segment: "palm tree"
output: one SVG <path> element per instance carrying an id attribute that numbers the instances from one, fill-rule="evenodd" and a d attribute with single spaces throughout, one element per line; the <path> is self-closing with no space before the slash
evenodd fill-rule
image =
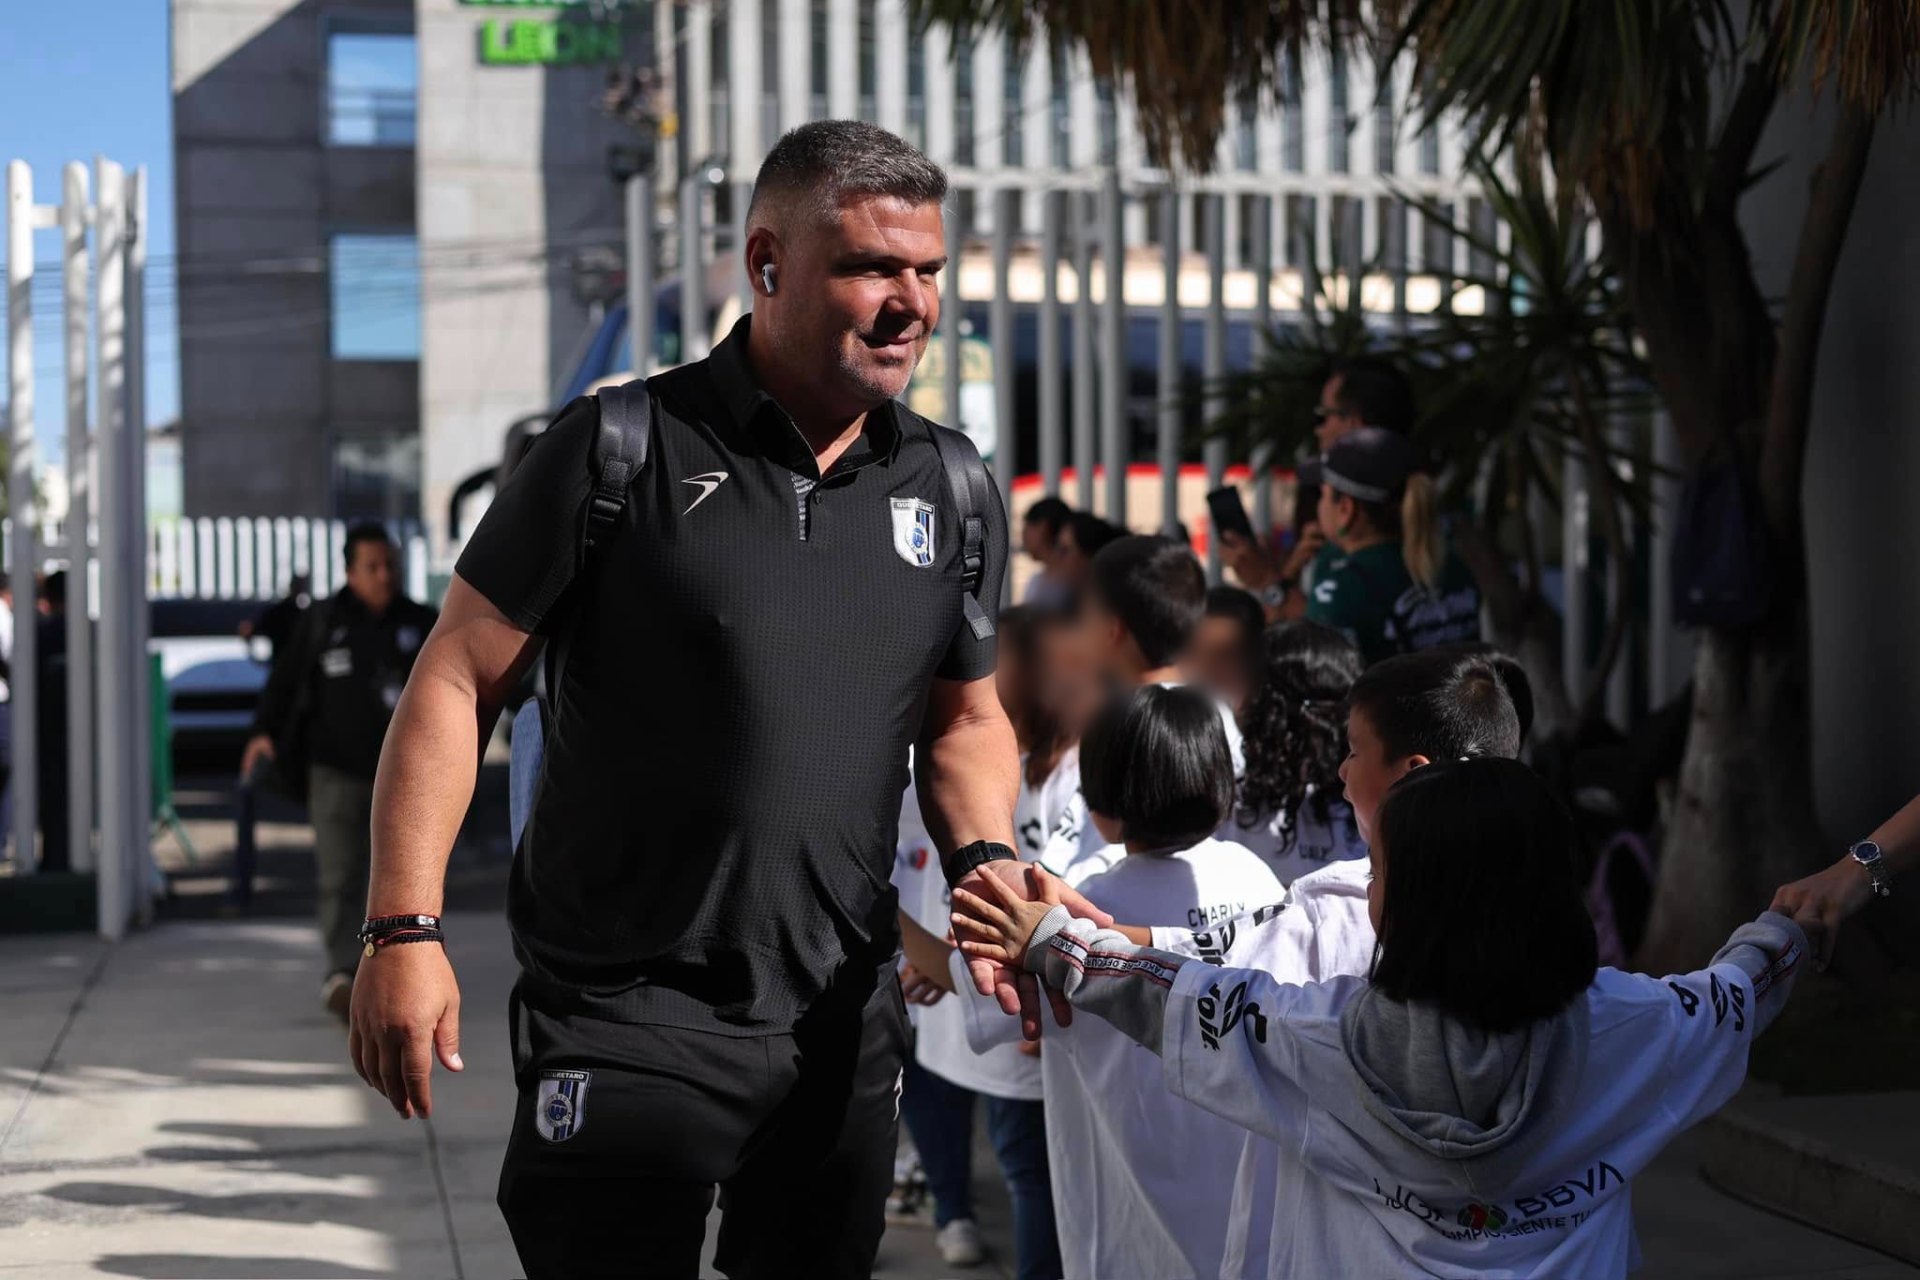
<path id="1" fill-rule="evenodd" d="M 1920 7 L 1907 0 L 1500 0 L 1376 0 L 1369 25 L 1357 0 L 916 0 L 922 18 L 998 25 L 1021 39 L 1037 34 L 1086 47 L 1095 72 L 1131 89 L 1147 144 L 1166 163 L 1211 164 L 1228 100 L 1274 99 L 1288 53 L 1304 41 L 1336 42 L 1413 60 L 1416 106 L 1428 119 L 1450 112 L 1465 120 L 1482 156 L 1536 147 L 1560 178 L 1578 188 L 1603 230 L 1604 261 L 1619 284 L 1691 477 L 1719 468 L 1747 485 L 1772 578 L 1764 615 L 1750 625 L 1703 628 L 1696 652 L 1694 717 L 1641 964 L 1656 969 L 1694 965 L 1778 884 L 1825 860 L 1812 802 L 1809 615 L 1801 488 L 1820 340 L 1832 283 L 1881 113 L 1920 82 Z M 1740 219 L 1741 202 L 1757 187 L 1756 148 L 1778 104 L 1801 88 L 1834 95 L 1833 123 L 1813 173 L 1784 296 L 1771 306 L 1758 281 Z"/>

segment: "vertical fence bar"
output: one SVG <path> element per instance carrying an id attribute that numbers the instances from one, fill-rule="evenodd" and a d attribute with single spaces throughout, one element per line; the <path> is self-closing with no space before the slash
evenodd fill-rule
<path id="1" fill-rule="evenodd" d="M 145 279 L 148 237 L 148 172 L 143 165 L 132 173 L 127 203 L 131 225 L 128 237 L 126 298 L 127 360 L 127 483 L 129 498 L 123 544 L 128 550 L 128 571 L 124 579 L 133 697 L 130 709 L 129 742 L 132 754 L 132 801 L 128 815 L 134 915 L 143 923 L 150 922 L 159 879 L 154 866 L 150 822 L 153 811 L 152 709 L 154 696 L 148 653 L 151 625 L 147 600 L 146 371 Z"/>
<path id="2" fill-rule="evenodd" d="M 1653 471 L 1649 478 L 1652 497 L 1651 510 L 1653 523 L 1650 562 L 1648 637 L 1649 643 L 1648 682 L 1650 703 L 1658 708 L 1676 693 L 1679 685 L 1672 597 L 1671 556 L 1679 487 L 1670 476 L 1680 468 L 1677 441 L 1665 409 L 1655 409 L 1651 423 Z"/>
<path id="3" fill-rule="evenodd" d="M 31 303 L 34 267 L 32 177 L 27 163 L 15 159 L 7 164 L 6 213 L 8 304 L 9 511 L 12 517 L 10 557 L 14 618 L 14 648 L 11 657 L 10 699 L 14 847 L 17 867 L 35 868 L 38 821 L 37 678 L 37 606 L 34 573 L 38 566 L 34 412 L 35 377 Z"/>
<path id="4" fill-rule="evenodd" d="M 1587 621 L 1586 581 L 1589 565 L 1587 464 L 1585 454 L 1570 447 L 1563 463 L 1563 552 L 1562 556 L 1563 632 L 1563 674 L 1570 698 L 1578 702 L 1585 687 L 1587 658 Z"/>
<path id="5" fill-rule="evenodd" d="M 285 517 L 275 517 L 272 527 L 274 578 L 272 594 L 277 596 L 282 589 L 291 589 L 291 579 L 297 571 L 294 561 L 295 548 L 291 521 Z"/>
<path id="6" fill-rule="evenodd" d="M 1076 289 L 1073 307 L 1072 346 L 1072 394 L 1073 464 L 1076 475 L 1076 506 L 1088 512 L 1095 510 L 1096 424 L 1096 384 L 1094 328 L 1095 318 L 1091 289 L 1094 224 L 1091 197 L 1084 193 L 1075 193 L 1072 198 L 1074 217 L 1074 271 Z"/>
<path id="7" fill-rule="evenodd" d="M 948 303 L 943 309 L 941 328 L 945 362 L 942 368 L 946 424 L 958 429 L 964 429 L 961 407 L 963 334 L 965 330 L 965 300 L 962 293 L 963 259 L 966 241 L 970 231 L 956 191 L 950 199 L 945 211 L 945 231 L 948 253 Z"/>
<path id="8" fill-rule="evenodd" d="M 125 934 L 133 899 L 129 876 L 129 808 L 133 801 L 132 753 L 126 718 L 136 696 L 130 677 L 133 656 L 125 616 L 127 561 L 124 544 L 130 494 L 127 481 L 126 320 L 125 295 L 127 212 L 124 173 L 118 165 L 103 159 L 96 161 L 98 201 L 95 244 L 98 261 L 98 351 L 101 586 L 102 610 L 98 653 L 100 705 L 114 723 L 103 725 L 99 763 L 101 855 L 98 862 L 97 930 L 104 937 L 115 940 Z"/>
<path id="9" fill-rule="evenodd" d="M 1254 234 L 1254 272 L 1256 277 L 1255 322 L 1251 345 L 1250 358 L 1256 367 L 1262 359 L 1273 328 L 1272 287 L 1274 256 L 1274 196 L 1264 195 L 1255 198 L 1257 213 Z M 1254 522 L 1257 533 L 1263 539 L 1268 537 L 1273 526 L 1272 495 L 1272 472 L 1275 449 L 1271 438 L 1263 432 L 1254 442 L 1249 458 L 1254 484 Z"/>
<path id="10" fill-rule="evenodd" d="M 1058 496 L 1064 455 L 1064 409 L 1058 280 L 1061 258 L 1064 191 L 1044 191 L 1041 202 L 1042 228 L 1040 255 L 1042 281 L 1037 348 L 1038 430 L 1039 467 L 1045 494 Z"/>
<path id="11" fill-rule="evenodd" d="M 1105 288 L 1102 366 L 1103 418 L 1102 453 L 1106 467 L 1107 518 L 1123 529 L 1127 524 L 1127 489 L 1130 435 L 1126 414 L 1129 387 L 1126 357 L 1125 283 L 1126 255 L 1123 230 L 1124 200 L 1117 165 L 1107 165 L 1101 190 L 1102 216 L 1102 245 Z"/>
<path id="12" fill-rule="evenodd" d="M 1160 532 L 1171 535 L 1179 520 L 1179 469 L 1183 407 L 1182 388 L 1180 273 L 1182 261 L 1178 211 L 1180 198 L 1178 190 L 1171 183 L 1159 193 L 1162 242 L 1163 294 L 1159 319 L 1156 434 L 1156 458 L 1161 477 Z"/>
<path id="13" fill-rule="evenodd" d="M 703 358 L 707 353 L 707 312 L 702 230 L 704 174 L 691 168 L 681 175 L 679 196 L 680 238 L 680 305 L 681 359 L 683 363 Z M 704 113 L 707 104 L 701 102 L 698 109 Z"/>
<path id="14" fill-rule="evenodd" d="M 1206 197 L 1206 246 L 1209 274 L 1209 289 L 1203 341 L 1203 378 L 1205 386 L 1204 430 L 1208 432 L 1203 448 L 1208 490 L 1221 486 L 1229 454 L 1227 440 L 1213 433 L 1226 408 L 1223 384 L 1226 372 L 1225 268 L 1227 253 L 1224 213 L 1225 197 L 1215 192 Z M 1208 541 L 1207 570 L 1210 581 L 1218 582 L 1221 570 L 1219 539 L 1210 533 Z"/>
<path id="15" fill-rule="evenodd" d="M 993 466 L 1008 522 L 1013 523 L 1013 486 L 1021 460 L 1018 448 L 1019 427 L 1016 398 L 1017 350 L 1010 282 L 1013 239 L 1018 221 L 1020 193 L 1010 187 L 996 191 L 992 247 L 993 269 L 993 293 L 990 303 L 989 335 L 993 357 L 993 379 L 995 395 L 995 440 Z M 1002 574 L 1003 605 L 1012 602 L 1013 574 Z"/>
<path id="16" fill-rule="evenodd" d="M 176 546 L 179 571 L 177 594 L 183 598 L 199 595 L 196 547 L 196 521 L 182 517 L 173 525 L 172 534 Z"/>
<path id="17" fill-rule="evenodd" d="M 653 162 L 650 157 L 642 171 L 627 180 L 624 195 L 628 258 L 627 267 L 628 332 L 634 375 L 643 378 L 649 375 L 654 359 L 656 304 L 654 233 L 656 217 L 656 193 Z"/>
<path id="18" fill-rule="evenodd" d="M 93 869 L 94 767 L 94 628 L 89 610 L 92 552 L 93 497 L 91 489 L 89 402 L 89 267 L 87 256 L 89 185 L 86 165 L 75 161 L 65 166 L 60 218 L 64 263 L 64 346 L 66 393 L 66 467 L 69 491 L 66 539 L 68 554 L 68 606 L 66 618 L 67 829 L 69 865 L 80 872 Z"/>

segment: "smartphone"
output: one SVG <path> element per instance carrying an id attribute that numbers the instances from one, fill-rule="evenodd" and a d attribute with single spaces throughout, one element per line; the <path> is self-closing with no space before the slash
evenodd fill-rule
<path id="1" fill-rule="evenodd" d="M 1210 491 L 1206 496 L 1213 528 L 1217 532 L 1230 532 L 1249 541 L 1256 541 L 1254 529 L 1237 488 L 1227 486 Z"/>

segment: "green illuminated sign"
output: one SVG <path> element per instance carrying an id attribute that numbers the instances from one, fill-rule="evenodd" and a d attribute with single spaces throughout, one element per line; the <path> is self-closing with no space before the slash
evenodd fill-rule
<path id="1" fill-rule="evenodd" d="M 480 62 L 489 65 L 572 65 L 620 61 L 624 55 L 623 27 L 618 23 L 548 22 L 519 19 L 488 19 L 480 28 Z M 525 0 L 480 0 L 487 3 L 513 3 Z"/>

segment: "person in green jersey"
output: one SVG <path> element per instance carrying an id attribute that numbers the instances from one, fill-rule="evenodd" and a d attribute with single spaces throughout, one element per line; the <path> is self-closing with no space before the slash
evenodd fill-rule
<path id="1" fill-rule="evenodd" d="M 1354 640 L 1368 664 L 1389 656 L 1480 638 L 1480 596 L 1466 568 L 1447 548 L 1435 515 L 1433 481 L 1421 468 L 1420 452 L 1403 434 L 1366 426 L 1331 444 L 1313 472 L 1320 486 L 1317 519 L 1332 548 L 1308 595 L 1307 617 L 1341 631 Z"/>

